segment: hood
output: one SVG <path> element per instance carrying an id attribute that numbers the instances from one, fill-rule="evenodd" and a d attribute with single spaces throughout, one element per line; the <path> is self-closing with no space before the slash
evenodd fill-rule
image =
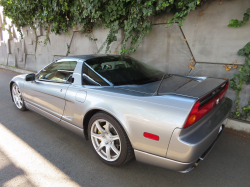
<path id="1" fill-rule="evenodd" d="M 169 75 L 169 76 L 165 78 L 162 82 L 160 81 L 142 85 L 130 85 L 116 86 L 115 88 L 138 92 L 151 95 L 155 95 L 158 89 L 158 95 L 162 95 L 173 94 L 183 95 L 193 97 L 200 98 L 204 96 L 213 90 L 221 85 L 227 81 L 223 79 L 212 78 L 200 77 L 193 77 L 177 75 Z"/>

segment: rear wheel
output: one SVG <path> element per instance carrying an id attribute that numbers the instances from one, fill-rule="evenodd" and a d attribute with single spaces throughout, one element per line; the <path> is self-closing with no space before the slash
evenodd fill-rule
<path id="1" fill-rule="evenodd" d="M 15 83 L 13 83 L 12 86 L 12 97 L 14 102 L 16 106 L 19 110 L 26 110 L 26 106 L 25 106 L 23 98 L 20 90 L 17 84 Z"/>
<path id="2" fill-rule="evenodd" d="M 95 152 L 102 161 L 107 164 L 113 166 L 119 166 L 126 163 L 128 161 L 134 157 L 134 154 L 133 149 L 129 140 L 124 130 L 118 122 L 112 117 L 107 114 L 100 112 L 96 114 L 90 119 L 90 120 L 88 128 L 89 135 L 92 143 L 92 146 Z"/>

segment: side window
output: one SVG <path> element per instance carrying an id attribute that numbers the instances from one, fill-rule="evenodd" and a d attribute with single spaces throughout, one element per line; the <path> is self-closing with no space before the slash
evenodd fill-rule
<path id="1" fill-rule="evenodd" d="M 93 71 L 84 64 L 83 67 L 83 75 L 82 79 L 83 85 L 89 85 L 104 86 L 109 86 L 109 84 L 107 83 Z"/>
<path id="2" fill-rule="evenodd" d="M 39 79 L 44 80 L 48 80 L 60 82 L 67 82 L 71 76 L 72 76 L 77 63 L 76 61 L 63 61 L 59 62 L 55 62 L 51 64 L 42 70 L 38 78 Z"/>

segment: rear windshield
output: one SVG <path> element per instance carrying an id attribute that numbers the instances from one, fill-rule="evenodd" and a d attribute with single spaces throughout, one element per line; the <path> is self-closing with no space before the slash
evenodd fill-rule
<path id="1" fill-rule="evenodd" d="M 165 73 L 155 68 L 144 63 L 138 61 L 130 57 L 120 56 L 108 56 L 106 57 L 101 57 L 87 60 L 86 62 L 89 66 L 106 79 L 116 86 L 118 85 L 137 84 L 145 84 L 161 80 L 164 74 Z"/>

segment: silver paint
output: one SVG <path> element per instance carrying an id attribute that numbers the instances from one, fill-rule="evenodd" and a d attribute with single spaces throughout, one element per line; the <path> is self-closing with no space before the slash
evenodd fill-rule
<path id="1" fill-rule="evenodd" d="M 167 159 L 169 158 L 159 157 L 159 156 L 144 152 L 138 150 L 134 150 L 137 161 L 152 165 L 163 168 L 181 172 L 186 171 L 188 168 L 189 172 L 191 167 L 191 170 L 194 166 L 195 162 L 187 163 L 180 162 L 175 160 Z"/>
<path id="2" fill-rule="evenodd" d="M 227 116 L 232 104 L 231 100 L 225 97 L 217 106 L 196 124 L 192 125 L 191 127 L 186 129 L 176 128 L 173 133 L 171 139 L 167 153 L 167 158 L 173 159 L 184 162 L 191 162 L 197 160 L 208 148 L 215 140 L 217 138 L 219 130 L 224 120 Z"/>
<path id="3" fill-rule="evenodd" d="M 77 91 L 76 95 L 76 99 L 75 97 L 76 101 L 83 103 L 84 103 L 84 102 L 86 98 L 87 93 L 85 91 L 79 90 L 81 91 Z"/>
<path id="4" fill-rule="evenodd" d="M 85 60 L 96 57 L 92 55 L 84 55 L 86 56 L 66 57 L 57 61 L 70 60 L 78 62 L 73 74 L 74 82 L 71 84 L 57 83 L 42 81 L 26 82 L 24 79 L 25 75 L 17 76 L 11 80 L 11 85 L 14 81 L 18 86 L 23 95 L 25 103 L 28 108 L 37 112 L 78 134 L 84 137 L 84 131 L 83 122 L 87 113 L 96 110 L 100 110 L 108 113 L 116 119 L 120 123 L 127 134 L 132 145 L 135 150 L 135 155 L 137 160 L 178 171 L 188 171 L 209 145 L 216 137 L 214 132 L 219 130 L 219 127 L 227 115 L 217 115 L 219 110 L 215 109 L 205 116 L 206 117 L 187 129 L 182 129 L 185 121 L 192 107 L 196 101 L 210 91 L 221 85 L 226 81 L 222 79 L 206 78 L 197 80 L 196 78 L 173 75 L 171 79 L 165 79 L 162 84 L 158 96 L 152 96 L 159 83 L 158 82 L 137 86 L 132 85 L 120 86 L 90 86 L 82 85 L 82 66 Z M 228 114 L 232 105 L 231 101 L 225 102 L 226 98 L 224 101 L 219 103 L 216 108 L 220 107 L 222 113 Z M 144 132 L 148 132 L 160 136 L 159 141 L 150 140 L 143 136 Z M 198 126 L 206 127 L 207 133 L 201 138 L 199 134 L 200 130 Z M 199 142 L 207 142 L 200 145 Z"/>

